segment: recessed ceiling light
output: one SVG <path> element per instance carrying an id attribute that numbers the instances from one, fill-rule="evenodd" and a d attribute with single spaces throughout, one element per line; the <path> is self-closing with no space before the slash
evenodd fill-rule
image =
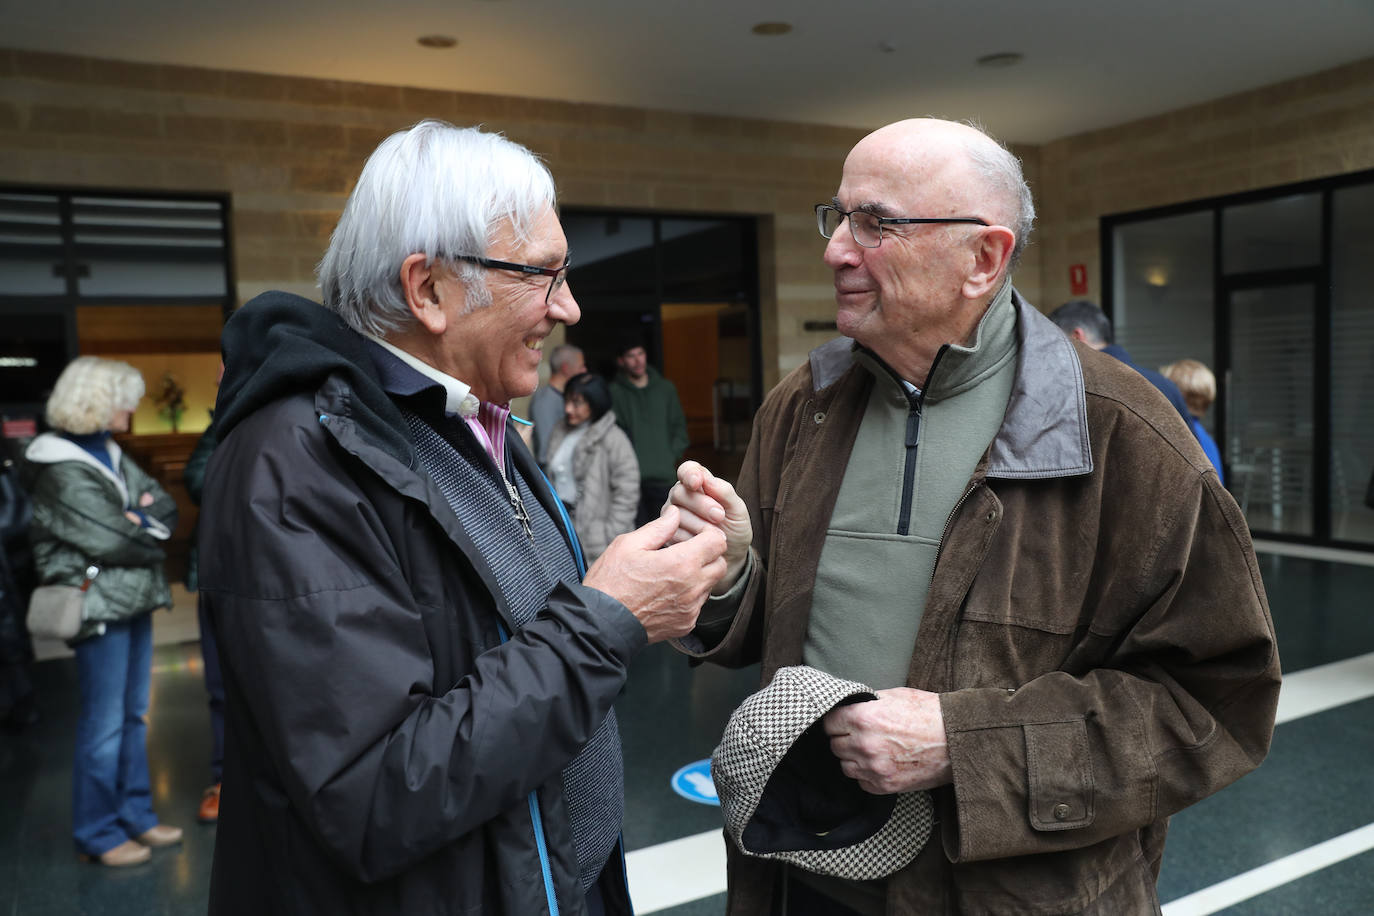
<path id="1" fill-rule="evenodd" d="M 459 41 L 451 36 L 434 34 L 421 36 L 417 39 L 417 43 L 424 47 L 432 49 L 445 49 L 454 47 Z"/>
<path id="2" fill-rule="evenodd" d="M 786 34 L 792 31 L 793 27 L 790 23 L 782 22 L 762 22 L 753 26 L 751 30 L 754 34 L 764 36 L 773 36 Z"/>
<path id="3" fill-rule="evenodd" d="M 1023 55 L 1015 52 L 1003 52 L 986 55 L 977 59 L 977 65 L 992 68 L 1004 68 L 1014 66 L 1023 61 Z"/>

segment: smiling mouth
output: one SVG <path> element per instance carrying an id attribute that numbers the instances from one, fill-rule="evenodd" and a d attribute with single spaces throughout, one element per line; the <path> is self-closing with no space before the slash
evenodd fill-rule
<path id="1" fill-rule="evenodd" d="M 538 352 L 542 350 L 543 338 L 541 337 L 532 337 L 530 338 L 526 338 L 523 342 L 525 347 L 530 350 Z"/>

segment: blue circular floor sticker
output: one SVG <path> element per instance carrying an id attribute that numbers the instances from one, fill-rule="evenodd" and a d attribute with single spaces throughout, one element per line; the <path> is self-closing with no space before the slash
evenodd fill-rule
<path id="1" fill-rule="evenodd" d="M 674 773 L 670 782 L 671 786 L 676 793 L 689 800 L 697 803 L 714 806 L 719 806 L 718 796 L 710 772 L 710 759 L 705 759 L 690 764 L 681 768 Z"/>

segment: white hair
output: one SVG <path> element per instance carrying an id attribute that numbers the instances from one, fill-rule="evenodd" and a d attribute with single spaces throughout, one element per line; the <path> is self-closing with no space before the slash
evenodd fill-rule
<path id="1" fill-rule="evenodd" d="M 549 358 L 549 362 L 552 369 L 560 372 L 584 356 L 583 352 L 579 347 L 569 344 L 562 344 L 553 348 Z"/>
<path id="2" fill-rule="evenodd" d="M 108 430 L 116 411 L 135 409 L 145 392 L 145 384 L 140 372 L 128 363 L 87 356 L 75 358 L 63 369 L 46 404 L 46 417 L 48 425 L 60 431 L 77 435 L 87 435 Z"/>
<path id="3" fill-rule="evenodd" d="M 971 138 L 966 147 L 969 162 L 978 175 L 1014 212 L 1007 212 L 1015 237 L 1015 243 L 1007 269 L 1008 277 L 1015 270 L 1032 231 L 1035 217 L 1035 209 L 1031 192 L 1025 180 L 1020 159 L 976 122 L 966 121 L 965 125 L 981 133 L 990 142 L 984 143 Z"/>
<path id="4" fill-rule="evenodd" d="M 485 256 L 492 232 L 507 219 L 518 241 L 527 240 L 530 227 L 555 200 L 554 182 L 547 168 L 526 148 L 499 135 L 474 128 L 459 128 L 439 120 L 425 120 L 384 140 L 367 160 L 316 271 L 325 304 L 355 330 L 380 336 L 413 323 L 400 280 L 400 267 L 406 258 L 419 252 L 455 271 L 468 290 L 468 311 L 491 302 L 482 267 L 455 260 L 457 256 Z"/>

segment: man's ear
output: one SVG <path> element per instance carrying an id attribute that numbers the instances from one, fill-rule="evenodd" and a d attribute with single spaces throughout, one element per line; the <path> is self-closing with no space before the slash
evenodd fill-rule
<path id="1" fill-rule="evenodd" d="M 432 262 L 422 253 L 413 253 L 405 259 L 400 268 L 400 281 L 409 311 L 419 324 L 431 334 L 440 335 L 446 331 L 452 304 L 446 301 L 446 297 L 463 296 L 464 292 L 461 284 L 455 283 L 446 284 L 442 291 L 437 283 L 442 277 L 442 267 Z M 456 314 L 463 312 L 460 306 Z"/>
<path id="2" fill-rule="evenodd" d="M 992 226 L 980 231 L 975 245 L 973 269 L 964 282 L 962 292 L 966 298 L 976 300 L 990 294 L 1000 285 L 1015 245 L 1015 237 L 1011 230 L 1002 226 Z"/>
<path id="3" fill-rule="evenodd" d="M 1086 345 L 1090 345 L 1090 343 L 1086 333 L 1081 327 L 1074 327 L 1070 332 L 1070 337 Z"/>

